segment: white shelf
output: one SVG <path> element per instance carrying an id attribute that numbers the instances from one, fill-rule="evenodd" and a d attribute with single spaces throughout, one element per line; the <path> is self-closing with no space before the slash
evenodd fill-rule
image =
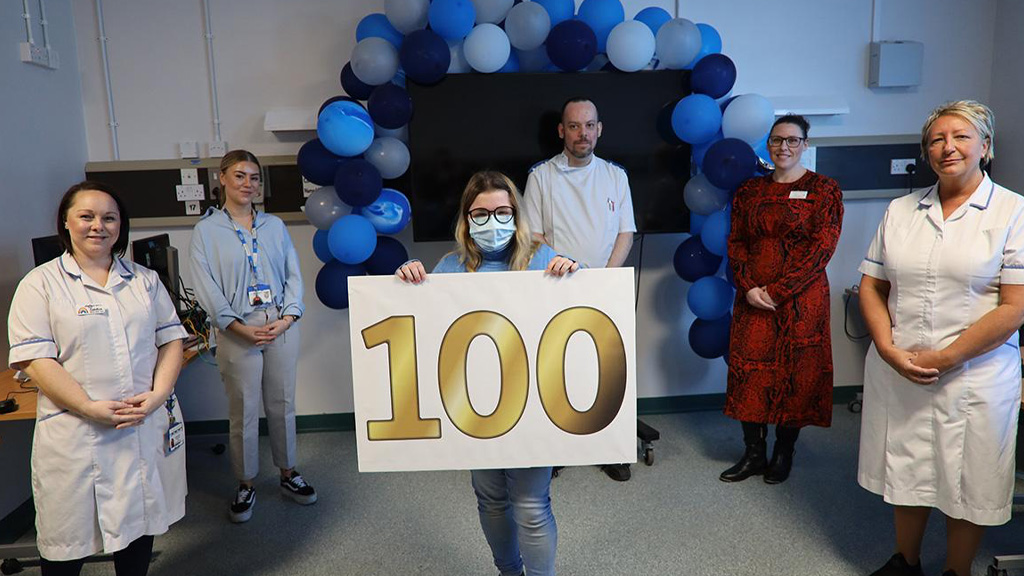
<path id="1" fill-rule="evenodd" d="M 312 131 L 316 130 L 316 110 L 307 108 L 295 107 L 282 107 L 268 110 L 265 115 L 264 124 L 264 130 L 271 132 L 300 131 Z"/>

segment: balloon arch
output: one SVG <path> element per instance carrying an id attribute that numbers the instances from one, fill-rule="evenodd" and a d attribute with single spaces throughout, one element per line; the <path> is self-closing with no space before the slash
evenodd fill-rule
<path id="1" fill-rule="evenodd" d="M 296 159 L 302 176 L 320 187 L 308 197 L 304 212 L 317 230 L 313 239 L 313 251 L 324 264 L 316 279 L 316 295 L 328 308 L 347 308 L 347 279 L 355 274 L 389 274 L 409 258 L 405 247 L 391 236 L 407 227 L 412 213 L 408 199 L 400 191 L 383 187 L 383 180 L 401 177 L 409 168 L 407 125 L 413 116 L 413 103 L 405 88 L 406 80 L 430 86 L 452 73 L 575 72 L 613 69 L 628 72 L 650 69 L 689 69 L 691 93 L 678 101 L 660 132 L 669 142 L 690 144 L 697 173 L 684 185 L 684 200 L 691 213 L 691 235 L 676 249 L 673 264 L 680 277 L 692 283 L 686 299 L 696 318 L 689 330 L 690 347 L 701 357 L 714 358 L 727 354 L 734 286 L 727 266 L 722 266 L 729 234 L 731 197 L 737 185 L 754 175 L 767 156 L 766 139 L 775 115 L 771 104 L 759 94 L 731 95 L 737 67 L 722 51 L 722 38 L 713 26 L 673 17 L 661 7 L 647 7 L 627 21 L 620 0 L 584 0 L 576 12 L 574 0 L 385 0 L 385 12 L 367 15 L 358 23 L 351 59 L 341 70 L 340 83 L 347 95 L 328 99 L 318 111 L 317 138 L 303 144 Z M 716 275 L 724 268 L 726 278 Z"/>

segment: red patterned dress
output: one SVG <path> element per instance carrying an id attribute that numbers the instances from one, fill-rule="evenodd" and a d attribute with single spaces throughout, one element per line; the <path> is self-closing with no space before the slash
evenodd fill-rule
<path id="1" fill-rule="evenodd" d="M 810 171 L 793 183 L 775 183 L 770 175 L 748 180 L 737 190 L 733 204 L 731 232 L 728 242 L 728 255 L 737 287 L 730 338 L 729 367 L 725 415 L 741 421 L 782 425 L 787 427 L 830 426 L 832 411 L 833 366 L 830 336 L 830 295 L 825 269 L 834 252 L 840 235 L 843 212 L 842 193 L 836 181 Z M 756 309 L 747 302 L 746 291 L 764 286 L 777 307 L 774 312 Z"/>

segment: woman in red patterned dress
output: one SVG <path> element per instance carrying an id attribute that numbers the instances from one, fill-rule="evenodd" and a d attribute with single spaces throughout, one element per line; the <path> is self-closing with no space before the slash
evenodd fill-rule
<path id="1" fill-rule="evenodd" d="M 834 180 L 805 169 L 799 161 L 807 146 L 808 123 L 802 116 L 786 115 L 775 121 L 767 141 L 775 170 L 772 174 L 748 180 L 737 190 L 733 204 L 731 232 L 728 243 L 728 257 L 738 289 L 731 328 L 728 381 L 725 414 L 741 422 L 746 450 L 741 460 L 719 476 L 722 481 L 735 482 L 763 473 L 765 483 L 776 484 L 785 481 L 790 473 L 795 444 L 801 427 L 812 425 L 830 427 L 832 410 L 833 365 L 830 339 L 829 286 L 825 270 L 839 239 L 843 212 L 841 189 Z M 772 457 L 767 461 L 767 424 L 776 424 L 776 440 Z"/>

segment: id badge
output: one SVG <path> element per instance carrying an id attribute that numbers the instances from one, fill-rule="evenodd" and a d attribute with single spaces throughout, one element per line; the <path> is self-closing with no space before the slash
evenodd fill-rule
<path id="1" fill-rule="evenodd" d="M 171 424 L 165 438 L 165 456 L 169 456 L 184 444 L 185 439 L 183 423 L 179 422 Z"/>
<path id="2" fill-rule="evenodd" d="M 253 286 L 249 286 L 247 290 L 248 303 L 255 308 L 263 308 L 272 304 L 272 293 L 269 285 L 260 283 Z"/>

